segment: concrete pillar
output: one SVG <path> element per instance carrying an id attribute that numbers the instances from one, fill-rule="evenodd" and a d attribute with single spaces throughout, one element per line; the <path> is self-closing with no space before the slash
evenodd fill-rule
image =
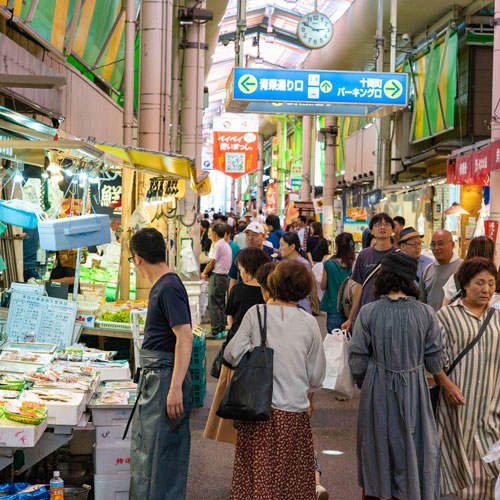
<path id="1" fill-rule="evenodd" d="M 323 231 L 325 238 L 332 240 L 334 236 L 334 192 L 335 184 L 337 136 L 332 134 L 326 134 L 325 141 L 324 179 L 323 188 Z M 328 114 L 325 118 L 325 123 L 324 127 L 327 128 L 336 125 L 336 118 Z"/>
<path id="2" fill-rule="evenodd" d="M 302 132 L 302 169 L 301 192 L 301 196 L 300 194 L 301 201 L 311 201 L 311 146 L 312 126 L 313 117 L 310 115 L 303 115 Z"/>
<path id="3" fill-rule="evenodd" d="M 286 168 L 286 152 L 287 126 L 286 117 L 279 117 L 277 129 L 277 132 L 279 144 L 278 174 L 277 185 L 276 214 L 281 216 L 284 212 L 284 195 Z"/>
<path id="4" fill-rule="evenodd" d="M 205 28 L 203 24 L 195 23 L 186 27 L 186 38 L 184 46 L 184 60 L 182 78 L 181 103 L 181 117 L 180 121 L 181 133 L 181 154 L 193 158 L 197 169 L 201 169 L 202 129 L 202 121 L 204 78 L 204 60 Z M 197 222 L 198 198 L 190 186 L 187 186 L 186 194 L 182 201 L 182 213 L 179 238 L 192 238 L 195 255 L 199 256 L 200 248 L 199 222 Z M 196 7 L 204 9 L 207 3 L 190 0 L 187 7 Z"/>
<path id="5" fill-rule="evenodd" d="M 263 146 L 263 139 L 262 135 L 259 135 L 258 146 L 258 155 L 259 159 L 258 162 L 257 179 L 256 186 L 257 184 L 256 195 L 256 206 L 257 210 L 261 210 L 263 203 L 263 165 L 264 161 Z"/>
<path id="6" fill-rule="evenodd" d="M 125 30 L 124 97 L 123 136 L 123 144 L 129 146 L 133 146 L 134 106 L 134 83 L 135 61 L 136 13 L 136 4 L 135 0 L 127 0 L 126 7 Z M 129 228 L 129 220 L 133 209 L 134 201 L 132 197 L 134 180 L 134 171 L 127 169 L 123 169 L 122 174 L 122 209 L 121 220 L 122 234 L 121 241 L 120 272 L 119 293 L 122 300 L 129 300 L 130 282 L 129 243 L 131 232 Z"/>
<path id="7" fill-rule="evenodd" d="M 500 25 L 498 20 L 500 19 L 500 0 L 495 0 L 495 12 L 493 18 L 498 21 L 494 28 L 493 72 L 492 91 L 492 109 L 491 132 L 491 141 L 500 139 L 500 122 L 494 118 L 494 111 L 497 107 L 500 100 Z M 500 170 L 495 170 L 490 173 L 490 218 L 500 223 Z M 500 263 L 500 238 L 497 234 L 496 247 L 496 252 L 495 261 L 498 266 Z"/>

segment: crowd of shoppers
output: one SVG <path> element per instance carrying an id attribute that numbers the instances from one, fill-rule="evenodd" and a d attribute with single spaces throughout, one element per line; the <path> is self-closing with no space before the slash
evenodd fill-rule
<path id="1" fill-rule="evenodd" d="M 358 480 L 364 500 L 437 500 L 445 495 L 472 500 L 492 500 L 499 471 L 498 463 L 486 463 L 482 458 L 500 438 L 500 312 L 495 306 L 499 298 L 499 274 L 493 262 L 494 242 L 484 235 L 471 240 L 465 260 L 459 259 L 451 232 L 439 229 L 431 237 L 430 246 L 434 259 L 422 254 L 423 235 L 400 218 L 382 212 L 371 217 L 369 231 L 373 241 L 356 255 L 356 244 L 351 233 L 338 234 L 330 252 L 320 224 L 300 217 L 284 232 L 277 216 L 248 213 L 244 218 L 213 216 L 213 224 L 203 218 L 200 232 L 206 263 L 199 265 L 203 277 L 209 280 L 209 306 L 212 338 L 227 336 L 216 358 L 218 382 L 203 437 L 235 445 L 235 459 L 231 492 L 232 500 L 308 500 L 329 498 L 317 476 L 318 467 L 310 425 L 314 393 L 321 389 L 326 367 L 321 332 L 310 308 L 316 281 L 312 269 L 320 265 L 321 310 L 327 313 L 327 332 L 342 328 L 352 334 L 348 349 L 351 372 L 360 391 L 357 437 Z M 129 248 L 136 268 L 153 283 L 141 359 L 146 370 L 141 376 L 132 441 L 132 490 L 134 499 L 156 494 L 155 480 L 167 494 L 166 498 L 184 498 L 189 450 L 189 388 L 190 319 L 187 295 L 179 278 L 164 265 L 165 243 L 152 228 L 135 233 Z M 261 342 L 258 316 L 265 308 L 267 344 L 274 351 L 271 419 L 259 422 L 223 420 L 215 414 L 240 360 Z M 170 457 L 179 457 L 181 466 L 171 477 L 161 473 L 157 450 L 168 445 Z M 434 410 L 432 405 L 428 377 L 433 376 L 441 391 Z M 167 400 L 167 412 L 161 415 L 161 401 Z M 351 308 L 348 315 L 343 306 L 347 296 Z M 180 426 L 165 425 L 176 420 Z"/>

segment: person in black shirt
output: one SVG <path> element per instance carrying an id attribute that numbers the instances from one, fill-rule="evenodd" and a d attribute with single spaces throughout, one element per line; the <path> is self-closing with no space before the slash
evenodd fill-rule
<path id="1" fill-rule="evenodd" d="M 312 222 L 312 233 L 309 237 L 307 241 L 306 255 L 312 267 L 314 266 L 314 264 L 322 262 L 325 256 L 329 255 L 328 241 L 323 237 L 323 233 L 322 224 L 318 222 Z"/>
<path id="2" fill-rule="evenodd" d="M 190 448 L 190 438 L 189 421 L 191 393 L 191 379 L 188 371 L 191 355 L 193 338 L 188 297 L 186 290 L 180 279 L 166 264 L 166 245 L 162 234 L 154 228 L 144 228 L 133 234 L 130 243 L 130 260 L 141 275 L 146 277 L 152 284 L 144 333 L 144 341 L 139 355 L 141 368 L 136 405 L 134 409 L 131 448 L 131 475 L 130 498 L 146 500 L 182 500 L 186 498 L 186 488 Z"/>
<path id="3" fill-rule="evenodd" d="M 226 311 L 229 327 L 227 338 L 223 345 L 222 350 L 236 333 L 246 312 L 255 305 L 265 303 L 259 284 L 255 276 L 259 269 L 271 260 L 263 250 L 253 247 L 249 247 L 239 252 L 235 260 L 242 278 L 243 282 L 235 284 L 231 289 L 226 307 Z M 203 436 L 208 439 L 235 444 L 237 434 L 232 421 L 222 419 L 215 414 L 227 386 L 232 377 L 234 370 L 223 362 L 220 372 L 218 384 Z"/>

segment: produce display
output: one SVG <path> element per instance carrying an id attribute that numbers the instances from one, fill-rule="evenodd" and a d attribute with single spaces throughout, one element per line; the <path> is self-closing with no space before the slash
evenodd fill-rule
<path id="1" fill-rule="evenodd" d="M 130 323 L 131 319 L 130 315 L 130 311 L 127 309 L 121 309 L 115 312 L 109 311 L 104 312 L 100 315 L 99 320 L 102 321 L 118 323 Z M 144 319 L 139 315 L 139 324 L 144 324 Z"/>
<path id="2" fill-rule="evenodd" d="M 5 418 L 14 422 L 32 425 L 38 425 L 44 421 L 47 417 L 46 406 L 42 403 L 31 401 L 0 401 L 0 405 L 3 410 Z"/>

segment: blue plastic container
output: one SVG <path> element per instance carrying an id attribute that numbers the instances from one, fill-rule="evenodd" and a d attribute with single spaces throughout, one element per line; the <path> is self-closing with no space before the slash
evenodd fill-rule
<path id="1" fill-rule="evenodd" d="M 0 221 L 13 225 L 33 229 L 37 228 L 38 222 L 38 218 L 35 213 L 23 210 L 10 206 L 9 202 L 5 200 L 0 200 Z"/>

